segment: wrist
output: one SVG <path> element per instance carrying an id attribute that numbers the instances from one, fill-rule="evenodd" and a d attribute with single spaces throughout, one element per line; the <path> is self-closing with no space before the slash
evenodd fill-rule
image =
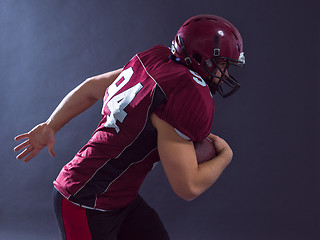
<path id="1" fill-rule="evenodd" d="M 59 131 L 60 128 L 56 125 L 55 121 L 51 118 L 49 118 L 45 123 L 47 128 L 51 130 L 51 132 L 52 130 L 54 134 Z"/>
<path id="2" fill-rule="evenodd" d="M 230 149 L 225 149 L 221 151 L 217 152 L 217 158 L 218 156 L 220 160 L 221 158 L 221 162 L 222 160 L 227 166 L 230 163 L 233 157 L 233 151 L 229 148 Z"/>
<path id="3" fill-rule="evenodd" d="M 230 163 L 233 157 L 233 151 L 230 149 L 229 149 L 223 153 L 223 157 L 227 163 L 228 165 Z"/>

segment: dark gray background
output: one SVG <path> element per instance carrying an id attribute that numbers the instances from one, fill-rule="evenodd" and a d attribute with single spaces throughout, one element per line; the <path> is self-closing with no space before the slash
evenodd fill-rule
<path id="1" fill-rule="evenodd" d="M 45 121 L 63 97 L 72 89 L 88 77 L 121 67 L 136 53 L 158 44 L 169 45 L 177 30 L 186 19 L 196 14 L 207 13 L 223 16 L 232 22 L 242 33 L 247 61 L 247 67 L 236 74 L 243 85 L 236 95 L 228 99 L 216 98 L 216 113 L 212 131 L 228 140 L 234 151 L 234 160 L 216 184 L 204 194 L 192 202 L 185 202 L 174 195 L 165 177 L 160 165 L 149 174 L 141 190 L 142 196 L 158 211 L 172 238 L 176 240 L 215 239 L 273 240 L 320 239 L 319 198 L 319 107 L 319 9 L 316 5 L 317 0 L 285 1 L 193 0 L 177 1 L 162 0 L 129 1 L 119 0 L 115 1 L 15 0 L 0 0 L 0 99 L 1 113 L 0 117 L 1 131 L 0 141 L 1 151 L 0 239 L 17 240 L 58 239 L 58 233 L 52 209 L 52 182 L 62 167 L 89 138 L 99 120 L 101 103 L 74 119 L 56 135 L 56 158 L 52 159 L 45 149 L 33 161 L 26 164 L 16 160 L 12 149 L 16 144 L 13 140 L 13 136 L 29 130 L 38 123 Z"/>

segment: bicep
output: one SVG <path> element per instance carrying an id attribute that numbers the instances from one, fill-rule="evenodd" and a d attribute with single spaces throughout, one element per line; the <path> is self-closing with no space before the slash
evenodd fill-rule
<path id="1" fill-rule="evenodd" d="M 86 80 L 83 84 L 87 90 L 87 91 L 90 96 L 91 97 L 95 99 L 103 99 L 106 89 L 111 85 L 114 80 L 118 77 L 122 70 L 122 68 L 92 77 Z"/>
<path id="2" fill-rule="evenodd" d="M 173 127 L 153 114 L 152 117 L 153 124 L 157 130 L 158 134 L 158 150 L 161 162 L 170 184 L 176 194 L 183 198 L 189 198 L 188 196 L 192 195 L 192 188 L 191 190 L 193 176 L 198 168 L 194 146 L 192 141 L 186 140 L 179 136 Z"/>

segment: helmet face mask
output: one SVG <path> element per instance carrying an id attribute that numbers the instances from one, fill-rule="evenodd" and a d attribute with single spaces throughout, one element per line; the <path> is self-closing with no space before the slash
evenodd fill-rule
<path id="1" fill-rule="evenodd" d="M 204 79 L 209 87 L 211 91 L 213 94 L 217 92 L 223 97 L 225 98 L 230 96 L 234 94 L 240 87 L 240 85 L 238 81 L 229 73 L 230 66 L 242 67 L 245 66 L 237 62 L 234 62 L 225 58 L 219 58 L 215 59 L 207 60 L 203 66 L 206 70 L 210 76 L 208 78 Z M 218 65 L 222 62 L 226 63 L 223 69 Z M 214 78 L 219 80 L 217 81 L 219 82 L 214 81 Z M 211 66 L 212 71 L 210 71 L 210 67 L 208 66 Z"/>
<path id="2" fill-rule="evenodd" d="M 171 49 L 174 55 L 185 65 L 192 70 L 198 73 L 206 82 L 213 94 L 217 92 L 221 94 L 224 97 L 228 97 L 238 90 L 240 86 L 236 79 L 226 72 L 230 66 L 239 66 L 243 67 L 245 64 L 245 59 L 243 51 L 241 35 L 235 27 L 228 21 L 220 17 L 212 15 L 198 15 L 187 20 L 179 29 L 172 43 Z M 221 70 L 218 64 L 221 62 L 226 62 L 226 68 Z M 218 78 L 219 82 L 215 83 L 213 78 Z"/>

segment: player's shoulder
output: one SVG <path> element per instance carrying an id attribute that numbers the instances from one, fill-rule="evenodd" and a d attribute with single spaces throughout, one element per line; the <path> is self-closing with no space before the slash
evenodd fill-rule
<path id="1" fill-rule="evenodd" d="M 144 51 L 138 53 L 133 56 L 130 61 L 126 64 L 124 68 L 128 67 L 129 66 L 133 66 L 135 71 L 139 71 L 139 70 L 147 72 L 149 75 L 153 75 L 162 71 L 163 70 L 163 66 L 169 61 L 169 57 L 171 53 L 170 49 L 161 45 L 157 45 L 153 47 Z"/>
<path id="2" fill-rule="evenodd" d="M 166 56 L 171 53 L 170 49 L 169 48 L 162 45 L 156 45 L 152 47 L 137 54 L 138 56 L 142 58 L 149 55 L 155 56 L 162 55 L 166 55 Z"/>
<path id="3" fill-rule="evenodd" d="M 186 99 L 186 98 L 191 99 L 203 99 L 203 101 L 212 101 L 212 96 L 209 88 L 207 84 L 203 78 L 200 75 L 184 66 L 176 63 L 172 63 L 170 68 L 168 68 L 163 74 L 166 76 L 160 77 L 158 83 L 171 97 L 178 98 L 180 97 Z"/>
<path id="4" fill-rule="evenodd" d="M 194 141 L 199 141 L 209 134 L 213 120 L 214 110 L 214 102 L 209 88 L 206 83 L 201 77 L 200 75 L 182 65 L 175 63 L 178 66 L 171 71 L 166 71 L 163 76 L 164 77 L 158 79 L 158 83 L 166 94 L 168 99 L 167 103 L 163 109 L 159 109 L 157 113 L 159 117 L 166 121 L 183 134 Z"/>

